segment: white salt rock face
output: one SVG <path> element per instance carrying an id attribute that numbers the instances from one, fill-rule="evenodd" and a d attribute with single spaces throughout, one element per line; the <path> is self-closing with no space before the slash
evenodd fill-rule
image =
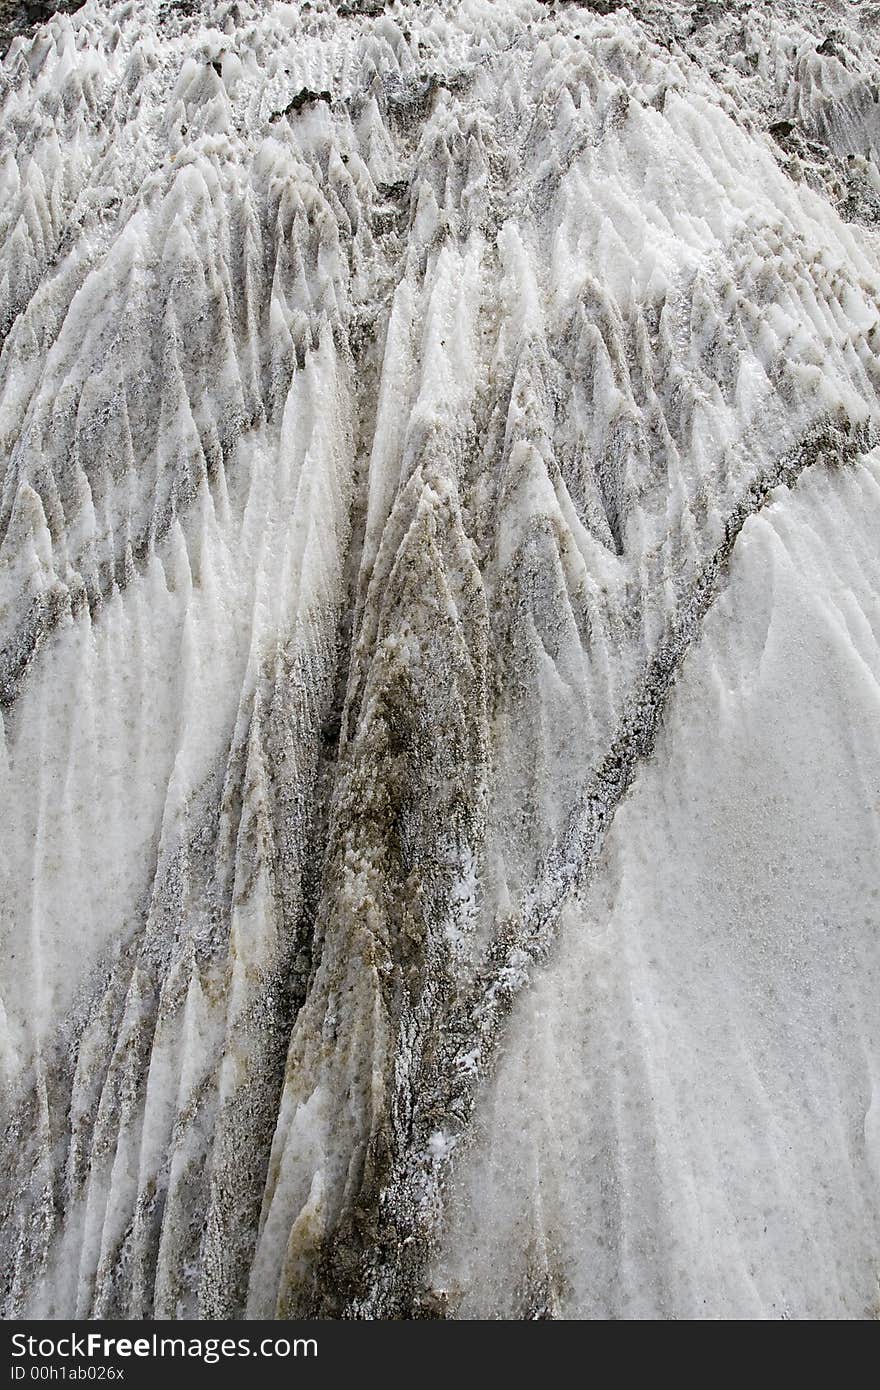
<path id="1" fill-rule="evenodd" d="M 442 1251 L 433 1276 L 462 1316 L 858 1318 L 876 1316 L 877 1243 L 880 1232 L 876 1140 L 880 897 L 876 873 L 880 784 L 880 610 L 875 536 L 880 519 L 880 454 L 876 452 L 855 471 L 805 479 L 746 524 L 734 553 L 729 585 L 710 613 L 679 678 L 653 758 L 618 811 L 590 887 L 563 909 L 554 961 L 537 971 L 509 1022 L 496 1076 L 480 1098 L 472 1145 L 457 1159 Z"/>
<path id="2" fill-rule="evenodd" d="M 877 1141 L 872 739 L 880 302 L 879 53 L 863 6 L 814 4 L 710 7 L 643 2 L 611 13 L 527 0 L 365 4 L 90 3 L 13 40 L 0 68 L 0 1039 L 6 1137 L 0 1158 L 0 1306 L 10 1316 L 413 1316 L 442 1304 L 450 1314 L 863 1313 L 872 1306 L 869 1248 Z M 807 1280 L 806 1240 L 821 1249 L 826 1287 Z M 475 1258 L 492 1248 L 496 1279 Z"/>

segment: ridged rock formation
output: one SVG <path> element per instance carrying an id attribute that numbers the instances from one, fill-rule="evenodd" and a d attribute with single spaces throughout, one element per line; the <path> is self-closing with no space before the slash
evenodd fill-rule
<path id="1" fill-rule="evenodd" d="M 535 0 L 312 1 L 92 0 L 14 38 L 0 68 L 0 896 L 3 1105 L 0 1194 L 3 1311 L 52 1317 L 872 1317 L 880 1308 L 880 6 L 864 3 L 539 3 Z"/>

